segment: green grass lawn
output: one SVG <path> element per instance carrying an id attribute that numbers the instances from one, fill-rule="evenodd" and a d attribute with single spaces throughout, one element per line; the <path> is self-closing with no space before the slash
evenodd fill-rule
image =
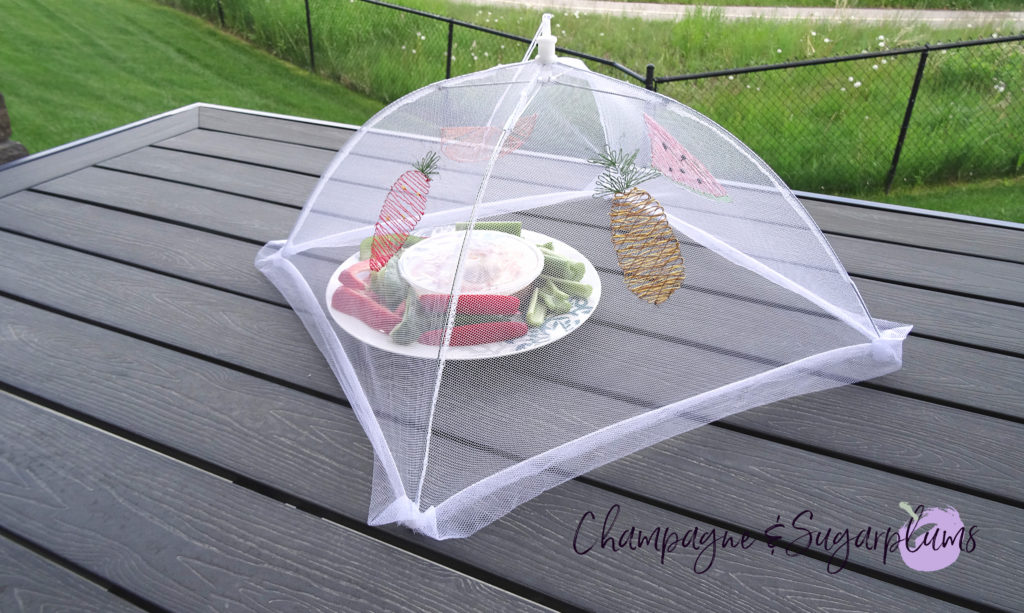
<path id="1" fill-rule="evenodd" d="M 339 84 L 319 78 L 221 32 L 200 19 L 147 0 L 93 0 L 86 2 L 63 0 L 0 0 L 3 26 L 0 36 L 0 90 L 6 98 L 15 138 L 35 152 L 198 101 L 359 124 L 382 106 L 380 102 L 350 91 Z"/>
<path id="2" fill-rule="evenodd" d="M 924 186 L 895 189 L 887 195 L 881 192 L 864 194 L 866 199 L 903 205 L 975 216 L 1007 220 L 1024 224 L 1024 177 L 1017 177 L 933 186 Z"/>
<path id="3" fill-rule="evenodd" d="M 701 4 L 707 6 L 759 6 L 826 7 L 869 8 L 930 9 L 943 9 L 989 11 L 1023 11 L 1020 0 L 841 0 L 830 2 L 823 0 L 702 0 L 698 2 L 691 0 L 617 0 L 628 2 L 649 2 L 667 4 Z"/>
<path id="4" fill-rule="evenodd" d="M 703 112 L 744 141 L 796 189 L 860 197 L 878 193 L 889 166 L 919 57 L 909 55 L 660 85 L 659 91 Z M 819 57 L 830 57 L 952 40 L 984 38 L 1007 33 L 992 25 L 937 31 L 921 25 L 826 22 L 727 21 L 715 9 L 707 7 L 678 22 L 655 22 L 561 11 L 551 24 L 562 46 L 617 61 L 640 72 L 649 61 L 655 63 L 657 75 L 682 74 Z M 896 178 L 896 186 L 935 184 L 1020 175 L 1024 147 L 1024 61 L 1020 60 L 1024 45 L 1017 43 L 932 52 Z M 444 76 L 448 25 L 356 1 L 310 0 L 318 71 L 386 103 Z M 303 1 L 222 0 L 227 28 L 299 66 L 308 64 Z M 479 7 L 438 0 L 401 0 L 402 4 L 531 38 L 539 22 L 539 11 Z M 478 32 L 455 28 L 453 74 L 462 74 L 521 59 L 526 45 Z M 216 3 L 209 0 L 161 0 L 217 22 Z M 592 63 L 594 69 L 623 78 L 622 74 Z"/>
<path id="5" fill-rule="evenodd" d="M 216 30 L 216 0 L 163 0 L 203 15 L 207 22 L 148 0 L 0 0 L 5 22 L 0 47 L 0 89 L 7 98 L 16 138 L 37 151 L 193 102 L 201 101 L 359 124 L 385 103 L 443 76 L 447 28 L 442 24 L 357 2 L 312 0 L 319 78 L 295 66 L 308 63 L 302 0 L 222 0 L 229 27 L 278 58 Z M 796 189 L 868 198 L 979 215 L 1018 219 L 1021 205 L 1000 203 L 1024 202 L 1024 184 L 1019 179 L 992 185 L 985 204 L 963 202 L 966 187 L 927 189 L 907 186 L 997 175 L 1020 176 L 1024 149 L 1019 130 L 1000 122 L 1021 121 L 1024 86 L 1024 62 L 995 49 L 981 53 L 933 54 L 897 179 L 897 192 L 881 196 L 878 187 L 887 167 L 916 58 L 910 56 L 885 62 L 861 61 L 819 69 L 832 74 L 789 71 L 664 86 L 660 90 L 706 113 L 747 142 Z M 902 26 L 725 21 L 709 10 L 674 24 L 562 13 L 554 22 L 561 44 L 620 61 L 636 69 L 653 59 L 662 75 L 857 52 L 862 50 L 935 41 L 935 32 Z M 456 28 L 454 75 L 521 60 L 525 45 Z M 432 0 L 409 0 L 408 4 L 530 37 L 539 23 L 536 12 L 489 10 Z M 944 38 L 991 36 L 992 30 L 941 31 Z M 337 82 L 362 91 L 359 96 Z"/>

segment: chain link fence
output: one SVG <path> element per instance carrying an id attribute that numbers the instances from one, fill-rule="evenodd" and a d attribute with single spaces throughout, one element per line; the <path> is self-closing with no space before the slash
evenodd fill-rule
<path id="1" fill-rule="evenodd" d="M 867 193 L 892 184 L 923 184 L 1018 174 L 1024 165 L 1024 35 L 981 41 L 971 41 L 811 61 L 654 79 L 660 92 L 687 103 L 717 121 L 754 149 L 794 188 L 831 193 Z"/>
<path id="2" fill-rule="evenodd" d="M 560 48 L 560 54 L 583 58 L 591 68 L 656 90 L 704 113 L 745 142 L 794 189 L 846 195 L 876 194 L 892 185 L 914 185 L 1017 175 L 1024 171 L 1024 35 L 686 75 L 657 76 L 652 64 L 639 73 L 608 59 Z M 166 4 L 197 14 L 286 59 L 386 103 L 434 81 L 521 59 L 530 39 L 443 16 L 371 0 L 160 0 Z"/>

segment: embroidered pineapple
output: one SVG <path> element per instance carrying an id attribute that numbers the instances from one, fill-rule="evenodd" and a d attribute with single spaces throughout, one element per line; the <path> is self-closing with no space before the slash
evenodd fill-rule
<path id="1" fill-rule="evenodd" d="M 622 270 L 627 287 L 640 298 L 653 304 L 660 304 L 682 285 L 685 277 L 684 266 L 679 244 L 669 224 L 663 208 L 648 192 L 638 187 L 643 182 L 658 176 L 658 171 L 647 168 L 638 168 L 635 163 L 637 152 L 626 154 L 621 151 L 608 152 L 591 161 L 604 166 L 606 170 L 597 180 L 597 196 L 611 196 L 611 219 L 612 241 L 615 247 L 619 266 Z"/>

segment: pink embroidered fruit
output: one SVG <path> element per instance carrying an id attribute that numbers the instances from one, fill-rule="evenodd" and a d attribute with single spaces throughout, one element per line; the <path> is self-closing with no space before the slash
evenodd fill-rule
<path id="1" fill-rule="evenodd" d="M 671 180 L 704 196 L 719 199 L 729 199 L 728 194 L 703 164 L 651 117 L 644 114 L 652 149 L 652 166 Z"/>
<path id="2" fill-rule="evenodd" d="M 370 269 L 376 272 L 381 271 L 393 255 L 400 250 L 411 231 L 415 228 L 425 211 L 427 197 L 433 176 L 437 174 L 438 156 L 435 152 L 430 152 L 414 164 L 414 170 L 405 171 L 393 184 L 386 198 L 377 222 L 371 248 Z"/>
<path id="3" fill-rule="evenodd" d="M 442 142 L 442 151 L 447 158 L 458 162 L 477 162 L 489 159 L 502 134 L 502 129 L 492 126 L 458 126 L 441 128 Z M 538 115 L 534 114 L 519 119 L 504 143 L 498 157 L 503 157 L 523 146 L 533 132 Z"/>

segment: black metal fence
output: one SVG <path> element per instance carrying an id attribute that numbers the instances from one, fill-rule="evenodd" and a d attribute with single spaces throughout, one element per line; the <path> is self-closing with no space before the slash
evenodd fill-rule
<path id="1" fill-rule="evenodd" d="M 1024 170 L 1024 34 L 684 75 L 656 76 L 656 66 L 648 64 L 643 74 L 608 59 L 561 47 L 558 53 L 586 60 L 599 70 L 675 98 L 710 117 L 744 141 L 796 189 L 855 195 L 889 189 L 894 183 L 911 184 L 1015 175 Z M 520 59 L 529 38 L 492 28 L 377 0 L 311 0 L 265 3 L 258 14 L 250 0 L 161 0 L 202 15 L 248 37 L 282 57 L 317 72 L 317 58 L 325 58 L 318 71 L 385 101 L 438 79 Z M 350 49 L 372 41 L 373 48 L 395 54 L 382 63 Z M 349 16 L 341 20 L 316 20 L 317 13 L 327 9 Z M 512 49 L 484 41 L 480 37 L 516 42 Z"/>

